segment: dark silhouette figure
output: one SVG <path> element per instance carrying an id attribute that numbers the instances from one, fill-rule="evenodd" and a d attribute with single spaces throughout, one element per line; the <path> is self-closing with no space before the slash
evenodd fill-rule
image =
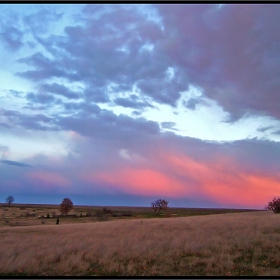
<path id="1" fill-rule="evenodd" d="M 57 224 L 59 224 L 59 218 L 57 218 L 56 223 Z"/>

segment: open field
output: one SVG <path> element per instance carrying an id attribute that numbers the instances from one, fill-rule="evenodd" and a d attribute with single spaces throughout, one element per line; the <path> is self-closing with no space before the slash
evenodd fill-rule
<path id="1" fill-rule="evenodd" d="M 59 205 L 37 204 L 18 204 L 14 203 L 9 207 L 5 204 L 0 204 L 0 227 L 5 226 L 19 226 L 42 225 L 40 224 L 48 225 L 52 225 L 56 223 L 57 216 L 60 217 L 60 223 L 64 224 L 77 223 L 91 223 L 95 221 L 105 220 L 128 219 L 162 218 L 167 217 L 181 217 L 203 215 L 233 213 L 252 211 L 256 211 L 258 210 L 235 209 L 189 208 L 170 208 L 166 211 L 163 211 L 159 214 L 155 214 L 150 207 L 136 207 L 114 206 L 106 207 L 112 211 L 112 214 L 103 215 L 103 207 L 99 206 L 74 206 L 73 210 L 70 211 L 66 217 L 62 216 L 59 210 Z"/>
<path id="2" fill-rule="evenodd" d="M 256 212 L 233 213 L 172 218 L 150 219 L 121 219 L 99 222 L 52 225 L 16 226 L 1 226 L 0 231 L 0 275 L 78 275 L 83 276 L 98 275 L 107 276 L 111 275 L 146 276 L 158 275 L 163 276 L 174 276 L 178 275 L 203 276 L 231 275 L 240 276 L 280 276 L 280 216 L 269 211 L 254 211 Z"/>

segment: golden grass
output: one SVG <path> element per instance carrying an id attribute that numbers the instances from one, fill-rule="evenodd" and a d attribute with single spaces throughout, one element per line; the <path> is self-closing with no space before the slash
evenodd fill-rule
<path id="1" fill-rule="evenodd" d="M 280 216 L 268 211 L 235 213 L 215 215 L 154 219 L 136 219 L 78 224 L 45 225 L 24 227 L 0 227 L 0 274 L 5 275 L 9 273 L 23 273 L 30 275 L 118 275 L 140 276 L 163 275 L 169 276 L 184 275 L 198 276 L 215 275 L 241 275 L 280 276 Z"/>
<path id="2" fill-rule="evenodd" d="M 0 204 L 0 227 L 9 225 L 12 226 L 25 226 L 45 224 L 48 225 L 52 225 L 56 223 L 56 218 L 53 218 L 53 215 L 61 215 L 58 205 L 22 204 L 14 204 L 10 207 L 5 204 Z M 177 217 L 199 215 L 203 215 L 227 213 L 236 213 L 241 212 L 252 211 L 254 210 L 238 209 L 214 209 L 192 208 L 169 208 L 166 213 L 154 214 L 153 210 L 149 207 L 136 207 L 114 206 L 107 207 L 112 210 L 115 215 L 109 217 L 109 219 L 113 219 L 148 218 L 162 218 L 167 214 L 171 217 Z M 91 223 L 99 220 L 96 216 L 97 211 L 103 213 L 103 207 L 99 206 L 75 206 L 66 217 L 62 217 L 61 221 L 63 224 L 76 223 Z M 85 217 L 87 212 L 91 213 L 91 217 Z M 48 213 L 51 218 L 49 219 L 45 219 Z M 131 213 L 128 215 L 122 215 L 126 213 Z M 80 217 L 81 213 L 83 217 Z M 44 219 L 40 218 L 44 216 Z"/>

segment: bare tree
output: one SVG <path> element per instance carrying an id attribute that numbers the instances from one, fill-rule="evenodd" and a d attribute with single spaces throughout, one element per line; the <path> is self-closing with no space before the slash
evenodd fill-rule
<path id="1" fill-rule="evenodd" d="M 10 208 L 11 203 L 15 202 L 14 201 L 14 197 L 10 195 L 10 197 L 9 195 L 6 199 L 6 201 L 9 205 Z"/>
<path id="2" fill-rule="evenodd" d="M 64 198 L 61 204 L 60 205 L 60 212 L 65 215 L 67 215 L 70 210 L 73 209 L 73 203 L 70 198 Z"/>
<path id="3" fill-rule="evenodd" d="M 169 202 L 163 199 L 162 201 L 161 199 L 161 205 L 160 209 L 165 210 L 167 210 L 168 206 L 168 204 Z"/>
<path id="4" fill-rule="evenodd" d="M 157 201 L 155 201 L 151 203 L 152 206 L 151 207 L 154 211 L 156 213 L 158 208 L 157 205 Z"/>
<path id="5" fill-rule="evenodd" d="M 159 213 L 161 209 L 162 210 L 166 210 L 168 208 L 168 204 L 169 202 L 163 199 L 159 199 L 151 203 L 152 206 L 150 207 L 156 212 L 154 213 Z"/>
<path id="6" fill-rule="evenodd" d="M 276 198 L 275 196 L 274 199 L 270 202 L 268 204 L 267 208 L 268 210 L 272 210 L 275 213 L 280 213 L 280 197 Z"/>

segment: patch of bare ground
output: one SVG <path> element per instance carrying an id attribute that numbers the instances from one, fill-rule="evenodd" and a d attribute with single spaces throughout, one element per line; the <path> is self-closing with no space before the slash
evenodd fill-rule
<path id="1" fill-rule="evenodd" d="M 44 225 L 24 227 L 0 227 L 0 275 L 48 275 L 70 275 L 85 276 L 98 275 L 107 276 L 111 275 L 144 276 L 152 276 L 156 275 L 165 276 L 227 276 L 280 276 L 280 216 L 268 211 L 235 213 L 215 215 L 184 217 L 177 218 L 143 219 L 118 220 L 101 222 L 76 224 Z"/>

